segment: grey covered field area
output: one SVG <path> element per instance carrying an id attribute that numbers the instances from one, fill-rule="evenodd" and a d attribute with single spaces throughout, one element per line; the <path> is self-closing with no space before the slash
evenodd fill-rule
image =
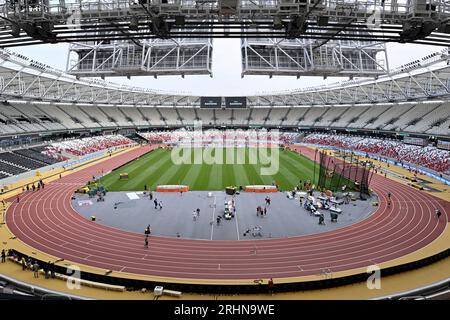
<path id="1" fill-rule="evenodd" d="M 365 201 L 359 199 L 339 206 L 343 211 L 338 216 L 337 222 L 331 222 L 329 210 L 319 210 L 325 215 L 325 225 L 319 225 L 317 217 L 313 216 L 305 209 L 301 207 L 298 199 L 288 199 L 285 193 L 242 193 L 235 196 L 236 210 L 236 216 L 230 220 L 222 219 L 217 226 L 217 215 L 223 215 L 226 202 L 232 197 L 221 191 L 190 191 L 185 193 L 153 193 L 154 198 L 162 202 L 162 209 L 155 209 L 153 201 L 149 200 L 149 196 L 138 192 L 107 192 L 104 202 L 97 202 L 96 198 L 91 198 L 84 194 L 76 194 L 72 205 L 80 214 L 88 219 L 92 216 L 96 216 L 96 223 L 143 234 L 147 225 L 151 225 L 152 235 L 195 239 L 218 240 L 236 240 L 278 238 L 318 233 L 332 230 L 353 224 L 366 218 L 376 209 L 371 203 L 377 200 L 375 196 Z M 267 208 L 267 215 L 263 217 L 256 215 L 258 205 L 264 208 L 266 195 L 271 198 L 271 204 Z M 198 218 L 194 220 L 192 212 L 198 208 L 201 210 Z M 250 232 L 245 232 L 259 226 L 261 235 Z"/>

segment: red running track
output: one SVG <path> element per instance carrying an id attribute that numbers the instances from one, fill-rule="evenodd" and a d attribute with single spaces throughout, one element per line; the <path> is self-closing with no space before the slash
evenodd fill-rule
<path id="1" fill-rule="evenodd" d="M 7 214 L 7 223 L 12 232 L 22 241 L 40 251 L 78 263 L 116 271 L 155 276 L 198 279 L 251 279 L 272 277 L 276 278 L 311 275 L 319 275 L 324 268 L 335 272 L 365 266 L 390 260 L 407 254 L 427 245 L 442 233 L 448 220 L 449 203 L 428 194 L 377 175 L 373 177 L 371 187 L 379 196 L 380 206 L 370 217 L 358 223 L 329 232 L 319 234 L 266 240 L 221 241 L 195 240 L 151 236 L 149 249 L 143 247 L 144 235 L 103 226 L 82 217 L 71 207 L 71 197 L 74 191 L 99 172 L 111 170 L 150 150 L 147 146 L 126 153 L 79 171 L 47 185 L 44 190 L 24 194 L 18 203 L 11 204 Z M 436 207 L 447 213 L 439 219 L 434 215 Z M 388 190 L 392 193 L 392 204 L 388 208 L 386 200 Z"/>

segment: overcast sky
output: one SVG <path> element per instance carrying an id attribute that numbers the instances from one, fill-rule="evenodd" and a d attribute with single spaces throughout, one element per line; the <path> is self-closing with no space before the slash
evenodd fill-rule
<path id="1" fill-rule="evenodd" d="M 270 78 L 266 76 L 248 76 L 241 78 L 240 39 L 215 39 L 213 51 L 213 79 L 206 75 L 202 76 L 187 76 L 183 79 L 179 76 L 160 76 L 156 79 L 152 77 L 133 77 L 129 80 L 123 77 L 110 77 L 105 80 L 134 86 L 171 91 L 181 91 L 199 95 L 212 96 L 217 95 L 222 96 L 245 95 L 305 87 L 344 80 L 343 78 L 329 78 L 325 80 L 320 77 L 304 77 L 298 78 L 290 76 L 282 76 Z M 21 53 L 33 59 L 62 70 L 66 69 L 68 44 L 49 44 L 36 46 L 13 48 L 16 52 Z M 444 47 L 392 43 L 387 46 L 389 62 L 391 69 L 436 51 L 440 51 Z"/>

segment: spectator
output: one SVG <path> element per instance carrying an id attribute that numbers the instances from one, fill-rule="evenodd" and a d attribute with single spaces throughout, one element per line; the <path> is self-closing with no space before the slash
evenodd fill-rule
<path id="1" fill-rule="evenodd" d="M 35 278 L 39 278 L 39 265 L 37 261 L 35 261 L 32 267 L 33 267 L 34 277 Z"/>

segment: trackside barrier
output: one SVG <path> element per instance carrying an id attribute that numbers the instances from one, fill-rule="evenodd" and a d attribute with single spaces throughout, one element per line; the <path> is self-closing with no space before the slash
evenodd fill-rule
<path id="1" fill-rule="evenodd" d="M 165 295 L 176 297 L 181 297 L 182 293 L 183 292 L 173 290 L 169 290 L 165 289 L 163 291 L 164 296 Z"/>
<path id="2" fill-rule="evenodd" d="M 52 297 L 64 298 L 74 300 L 92 300 L 85 297 L 58 292 L 37 286 L 29 284 L 7 276 L 2 274 L 0 276 L 0 281 L 5 282 L 10 285 L 14 286 L 15 289 L 24 293 L 43 298 L 51 296 Z"/>
<path id="3" fill-rule="evenodd" d="M 104 283 L 96 282 L 83 279 L 77 279 L 78 282 L 79 280 L 80 285 L 82 285 L 94 288 L 107 290 L 112 291 L 117 291 L 122 292 L 126 291 L 124 286 L 108 284 Z M 66 281 L 71 277 L 66 275 L 58 273 L 54 273 L 54 278 Z M 18 260 L 11 257 L 7 257 L 9 258 L 7 259 L 20 265 L 22 263 Z M 43 269 L 39 269 L 39 273 L 45 276 L 45 273 Z"/>

